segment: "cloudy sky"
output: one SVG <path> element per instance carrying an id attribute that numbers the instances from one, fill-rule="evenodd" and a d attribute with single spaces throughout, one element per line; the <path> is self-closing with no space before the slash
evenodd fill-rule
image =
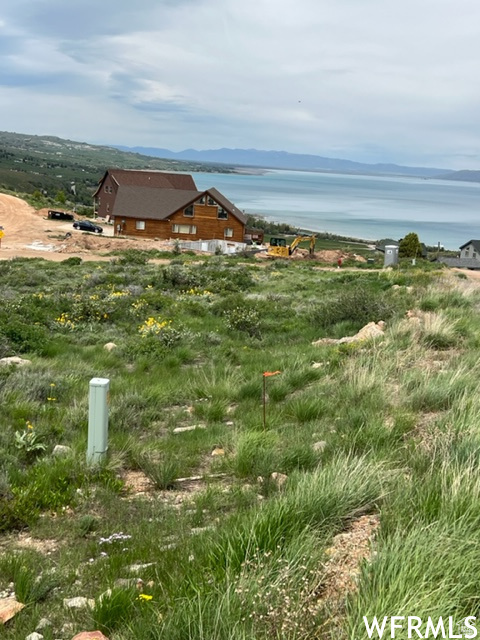
<path id="1" fill-rule="evenodd" d="M 390 162 L 423 166 L 480 169 L 480 1 L 472 0 L 134 0 L 4 0 L 0 5 L 0 130 L 53 135 L 91 143 L 162 147 L 174 150 L 228 147 L 286 150 L 368 162 Z"/>

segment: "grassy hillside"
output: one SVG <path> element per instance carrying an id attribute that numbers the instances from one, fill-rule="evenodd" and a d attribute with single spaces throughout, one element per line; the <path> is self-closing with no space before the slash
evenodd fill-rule
<path id="1" fill-rule="evenodd" d="M 479 589 L 480 455 L 478 376 L 480 342 L 479 289 L 449 271 L 403 265 L 396 271 L 321 271 L 311 262 L 272 262 L 262 268 L 238 258 L 213 257 L 199 263 L 184 254 L 166 265 L 148 264 L 142 252 L 130 252 L 98 265 L 71 258 L 61 263 L 22 259 L 0 262 L 0 357 L 18 355 L 32 360 L 30 365 L 0 367 L 0 591 L 27 605 L 3 629 L 6 640 L 24 640 L 45 617 L 49 623 L 41 632 L 47 640 L 72 637 L 81 630 L 100 629 L 113 640 L 211 640 L 367 638 L 362 616 L 452 616 L 456 621 L 477 613 Z M 98 466 L 86 466 L 89 380 L 96 376 L 110 379 L 109 446 L 107 459 Z M 340 343 L 334 341 L 382 319 L 387 325 L 381 337 Z M 87 597 L 86 607 L 70 608 L 68 598 Z M 54 455 L 56 445 L 70 448 Z"/>
<path id="2" fill-rule="evenodd" d="M 63 191 L 70 198 L 72 183 L 74 183 L 76 192 L 75 202 L 82 204 L 91 205 L 93 193 L 106 168 L 113 167 L 129 169 L 139 169 L 193 171 L 219 171 L 218 167 L 202 163 L 166 160 L 121 151 L 110 147 L 91 145 L 50 136 L 35 136 L 5 132 L 0 132 L 0 189 L 29 195 L 38 190 L 51 198 L 55 197 L 58 191 Z"/>

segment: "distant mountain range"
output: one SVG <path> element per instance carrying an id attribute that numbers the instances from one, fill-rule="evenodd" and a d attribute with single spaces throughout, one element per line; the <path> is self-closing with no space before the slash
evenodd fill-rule
<path id="1" fill-rule="evenodd" d="M 283 151 L 271 151 L 252 149 L 235 149 L 225 148 L 210 150 L 203 150 L 187 149 L 183 151 L 177 152 L 162 148 L 148 147 L 137 147 L 115 146 L 121 150 L 164 159 L 214 163 L 246 167 L 299 170 L 329 172 L 351 173 L 373 175 L 398 175 L 434 178 L 468 180 L 480 180 L 480 172 L 464 171 L 460 172 L 430 167 L 412 167 L 386 163 L 370 164 L 341 159 L 328 158 L 316 155 L 290 153 Z M 456 176 L 461 173 L 461 177 Z"/>

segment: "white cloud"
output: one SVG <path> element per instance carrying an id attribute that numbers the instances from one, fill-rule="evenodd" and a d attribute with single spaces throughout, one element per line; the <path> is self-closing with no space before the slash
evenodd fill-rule
<path id="1" fill-rule="evenodd" d="M 0 55 L 12 72 L 0 74 L 3 98 L 0 107 L 2 129 L 59 135 L 80 129 L 87 141 L 174 148 L 232 146 L 266 148 L 346 157 L 352 159 L 477 168 L 480 133 L 477 122 L 480 97 L 475 79 L 480 53 L 480 6 L 475 0 L 335 0 L 174 0 L 139 0 L 132 6 L 121 0 L 97 3 L 92 0 L 27 0 L 0 12 L 0 27 L 7 38 L 0 45 Z M 20 91 L 29 104 L 13 108 Z M 71 102 L 77 100 L 82 106 L 72 119 Z M 62 91 L 67 98 L 63 104 L 57 100 Z"/>

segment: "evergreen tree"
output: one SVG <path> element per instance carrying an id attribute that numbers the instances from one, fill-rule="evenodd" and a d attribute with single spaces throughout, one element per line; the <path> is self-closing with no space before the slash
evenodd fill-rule
<path id="1" fill-rule="evenodd" d="M 412 232 L 404 237 L 400 242 L 399 247 L 399 257 L 414 258 L 421 257 L 422 253 L 422 248 L 417 234 Z"/>

